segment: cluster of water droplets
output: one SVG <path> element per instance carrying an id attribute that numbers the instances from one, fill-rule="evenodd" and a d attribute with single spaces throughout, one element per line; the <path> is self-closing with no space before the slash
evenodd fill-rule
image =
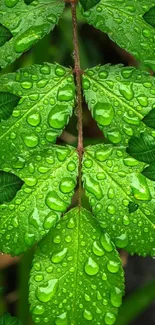
<path id="1" fill-rule="evenodd" d="M 57 4 L 55 0 L 49 1 L 42 4 L 40 0 L 34 0 L 31 4 L 27 5 L 24 1 L 14 0 L 3 0 L 0 6 L 1 11 L 3 14 L 0 18 L 0 23 L 8 29 L 12 33 L 12 37 L 9 41 L 6 37 L 6 42 L 2 45 L 1 51 L 0 66 L 4 67 L 12 62 L 18 58 L 23 52 L 28 50 L 32 46 L 39 40 L 52 30 L 57 23 L 62 13 L 64 6 L 63 2 Z"/>
<path id="2" fill-rule="evenodd" d="M 104 32 L 108 33 L 109 37 L 121 47 L 125 49 L 129 52 L 133 54 L 138 60 L 142 60 L 148 67 L 154 70 L 155 66 L 154 54 L 155 42 L 155 30 L 150 24 L 145 21 L 145 14 L 150 10 L 150 4 L 141 5 L 137 0 L 134 5 L 132 4 L 128 4 L 122 0 L 116 3 L 114 0 L 113 4 L 106 6 L 104 2 L 100 1 L 98 5 L 87 11 L 83 13 L 89 24 L 90 24 Z"/>
<path id="3" fill-rule="evenodd" d="M 123 290 L 123 274 L 119 257 L 108 235 L 99 228 L 89 212 L 83 209 L 79 212 L 77 207 L 66 214 L 61 221 L 57 224 L 55 229 L 48 234 L 41 244 L 35 256 L 30 281 L 30 292 L 31 308 L 34 321 L 39 324 L 45 323 L 49 324 L 53 323 L 59 325 L 69 325 L 76 321 L 76 324 L 84 324 L 88 321 L 92 321 L 99 325 L 101 322 L 107 325 L 111 325 L 115 322 L 117 314 L 117 308 L 121 305 Z M 45 263 L 40 263 L 41 259 Z"/>
<path id="4" fill-rule="evenodd" d="M 154 211 L 154 196 L 155 198 L 154 188 L 152 182 L 148 180 L 141 173 L 144 167 L 144 164 L 131 157 L 126 154 L 125 149 L 119 148 L 113 148 L 112 145 L 98 145 L 86 150 L 83 163 L 83 175 L 84 185 L 93 212 L 100 222 L 101 227 L 106 230 L 119 248 L 126 248 L 132 253 L 137 253 L 142 255 L 151 254 L 153 257 L 155 253 L 154 232 L 154 223 L 153 219 Z M 148 232 L 150 235 L 148 238 Z"/>
<path id="5" fill-rule="evenodd" d="M 71 201 L 76 183 L 78 160 L 77 153 L 72 149 L 68 147 L 60 147 L 54 146 L 53 149 L 46 149 L 39 154 L 30 155 L 29 159 L 25 160 L 19 161 L 17 165 L 13 164 L 12 171 L 15 172 L 18 177 L 24 181 L 24 185 L 11 202 L 0 206 L 0 213 L 2 222 L 0 229 L 0 234 L 1 250 L 7 253 L 19 254 L 44 236 L 66 210 Z M 10 169 L 10 160 L 8 163 Z"/>
<path id="6" fill-rule="evenodd" d="M 144 116 L 148 114 L 150 110 L 155 108 L 154 102 L 155 98 L 155 86 L 153 78 L 131 67 L 122 67 L 121 65 L 113 66 L 106 65 L 108 66 L 98 67 L 88 70 L 86 74 L 83 77 L 83 87 L 86 100 L 93 116 L 109 141 L 115 144 L 122 143 L 127 144 L 130 137 L 134 135 L 138 135 L 146 130 L 154 137 L 155 135 L 155 131 L 149 128 L 145 125 L 145 121 L 141 122 Z"/>
<path id="7" fill-rule="evenodd" d="M 3 121 L 0 128 L 1 146 L 1 158 L 6 153 L 6 141 L 8 146 L 7 159 L 10 151 L 10 160 L 13 152 L 19 153 L 19 152 L 42 147 L 46 144 L 55 142 L 57 136 L 60 135 L 65 125 L 68 123 L 69 117 L 71 115 L 74 102 L 74 90 L 73 77 L 68 73 L 70 71 L 58 65 L 45 64 L 41 66 L 33 66 L 27 69 L 23 69 L 11 75 L 2 77 L 1 82 L 2 85 L 0 95 L 2 97 L 5 91 L 9 93 L 8 102 L 6 97 L 4 104 L 6 108 L 9 104 L 10 98 L 10 94 L 17 95 L 20 99 L 18 104 L 15 108 L 14 106 L 12 116 L 7 121 Z M 16 101 L 14 100 L 12 105 L 16 105 Z"/>

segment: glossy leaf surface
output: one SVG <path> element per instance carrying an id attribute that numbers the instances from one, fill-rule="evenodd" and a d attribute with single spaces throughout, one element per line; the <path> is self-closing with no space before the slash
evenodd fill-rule
<path id="1" fill-rule="evenodd" d="M 3 160 L 7 159 L 12 160 L 12 156 L 16 154 L 17 158 L 20 153 L 25 154 L 30 151 L 39 150 L 46 145 L 53 143 L 62 132 L 63 129 L 68 122 L 70 116 L 71 116 L 74 103 L 75 89 L 73 78 L 70 70 L 59 65 L 46 64 L 42 65 L 35 65 L 19 70 L 15 73 L 7 74 L 0 78 L 1 89 L 0 92 L 0 98 L 4 98 L 4 92 L 7 92 L 7 99 L 10 94 L 20 97 L 20 100 L 17 106 L 15 107 L 11 116 L 7 121 L 3 121 L 0 125 L 0 140 L 1 146 L 0 155 L 0 159 Z M 9 102 L 6 102 L 5 106 L 9 109 Z"/>
<path id="2" fill-rule="evenodd" d="M 53 146 L 51 149 L 47 148 L 37 154 L 28 154 L 26 162 L 22 156 L 18 157 L 18 162 L 14 161 L 13 162 L 7 161 L 0 168 L 11 172 L 20 178 L 24 183 L 21 189 L 10 203 L 0 205 L 0 251 L 14 255 L 17 255 L 30 247 L 44 236 L 66 210 L 70 203 L 76 183 L 78 164 L 78 159 L 76 151 L 70 147 Z"/>
<path id="3" fill-rule="evenodd" d="M 155 141 L 153 137 L 147 134 L 143 133 L 138 137 L 132 137 L 129 142 L 129 146 L 127 148 L 127 152 L 133 157 L 140 161 L 147 163 L 151 163 L 155 161 Z"/>
<path id="4" fill-rule="evenodd" d="M 17 191 L 20 189 L 23 183 L 20 178 L 13 174 L 0 171 L 0 204 L 11 201 L 15 196 Z"/>
<path id="5" fill-rule="evenodd" d="M 143 0 L 139 1 L 133 0 L 101 0 L 98 5 L 89 10 L 84 13 L 85 19 L 86 17 L 88 23 L 99 29 L 104 32 L 108 33 L 109 37 L 121 47 L 129 52 L 138 60 L 142 61 L 145 65 L 149 67 L 153 70 L 155 70 L 155 61 L 154 57 L 155 45 L 155 31 L 151 24 L 147 23 L 143 16 L 155 5 L 154 0 Z M 146 21 L 150 22 L 150 19 Z"/>
<path id="6" fill-rule="evenodd" d="M 11 93 L 4 92 L 0 92 L 0 121 L 3 120 L 7 120 L 9 118 L 13 111 L 13 109 L 17 106 L 20 99 L 20 97 L 15 95 Z"/>
<path id="7" fill-rule="evenodd" d="M 155 135 L 154 131 L 147 127 L 145 121 L 142 121 L 145 115 L 147 115 L 151 110 L 155 108 L 155 79 L 145 72 L 141 72 L 133 67 L 124 67 L 120 65 L 113 66 L 107 65 L 105 66 L 99 66 L 92 69 L 86 70 L 83 76 L 83 83 L 84 95 L 89 108 L 91 111 L 92 115 L 108 140 L 115 144 L 121 143 L 126 145 L 130 137 L 134 135 L 138 135 L 143 131 L 147 130 L 148 133 Z"/>
<path id="8" fill-rule="evenodd" d="M 144 256 L 148 254 L 154 256 L 155 254 L 155 192 L 154 183 L 147 179 L 141 173 L 146 166 L 128 155 L 123 147 L 114 147 L 111 145 L 96 145 L 85 149 L 85 152 L 83 164 L 83 175 L 84 187 L 94 214 L 100 222 L 101 226 L 106 230 L 117 247 L 125 249 L 131 253 L 136 253 Z"/>
<path id="9" fill-rule="evenodd" d="M 114 324 L 123 293 L 124 289 L 123 281 L 124 281 L 120 258 L 115 248 L 108 235 L 99 226 L 96 220 L 92 217 L 91 213 L 84 209 L 75 208 L 67 213 L 56 226 L 41 242 L 38 247 L 34 257 L 30 280 L 30 296 L 31 310 L 34 322 L 42 325 L 45 321 L 47 325 L 59 325 L 63 324 L 70 325 L 72 324 L 81 325 L 91 324 L 100 325 Z"/>
<path id="10" fill-rule="evenodd" d="M 12 38 L 12 36 L 10 32 L 7 28 L 0 24 L 0 46 L 4 45 L 4 44 Z"/>
<path id="11" fill-rule="evenodd" d="M 39 40 L 52 30 L 57 23 L 63 11 L 64 7 L 64 1 L 48 0 L 43 0 L 35 1 L 28 5 L 24 4 L 24 0 L 1 0 L 0 5 L 0 10 L 1 14 L 0 19 L 0 23 L 10 31 L 13 37 L 0 48 L 0 66 L 3 68 L 9 64 L 17 59 L 21 54 L 29 49 Z"/>
<path id="12" fill-rule="evenodd" d="M 22 325 L 21 321 L 18 319 L 14 317 L 12 317 L 7 313 L 5 314 L 4 315 L 0 317 L 0 325 Z"/>

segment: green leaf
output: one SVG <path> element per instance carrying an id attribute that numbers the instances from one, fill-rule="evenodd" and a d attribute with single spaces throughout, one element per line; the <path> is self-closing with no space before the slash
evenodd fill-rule
<path id="1" fill-rule="evenodd" d="M 30 299 L 32 316 L 35 323 L 43 324 L 46 320 L 47 325 L 57 324 L 56 325 L 74 324 L 78 325 L 93 324 L 114 324 L 124 289 L 123 280 L 123 270 L 121 265 L 121 261 L 115 248 L 108 235 L 101 229 L 96 221 L 88 210 L 76 208 L 67 213 L 56 226 L 43 240 L 38 247 L 34 257 L 30 280 Z"/>
<path id="2" fill-rule="evenodd" d="M 30 152 L 26 160 L 22 157 L 22 153 L 18 158 L 18 161 L 14 160 L 11 165 L 10 160 L 5 161 L 4 165 L 0 165 L 0 169 L 6 170 L 13 173 L 17 176 L 21 178 L 24 184 L 13 200 L 9 203 L 0 205 L 0 217 L 1 221 L 0 226 L 0 251 L 14 255 L 17 255 L 24 251 L 42 238 L 55 224 L 60 217 L 66 210 L 70 203 L 76 183 L 76 179 L 78 170 L 78 158 L 76 150 L 71 147 L 52 146 L 51 148 L 46 148 L 42 151 L 36 154 Z"/>
<path id="3" fill-rule="evenodd" d="M 5 92 L 0 92 L 0 121 L 8 119 L 11 115 L 13 111 L 13 110 L 17 105 L 20 99 L 21 98 L 13 94 Z"/>
<path id="4" fill-rule="evenodd" d="M 100 222 L 100 224 L 107 232 L 117 247 L 124 248 L 131 253 L 136 253 L 145 257 L 148 254 L 155 256 L 155 218 L 154 214 L 155 198 L 155 192 L 154 183 L 147 179 L 140 173 L 143 171 L 145 164 L 139 162 L 128 155 L 123 147 L 114 147 L 111 145 L 98 145 L 85 148 L 85 151 L 83 165 L 83 177 L 84 185 L 93 213 Z"/>
<path id="5" fill-rule="evenodd" d="M 129 52 L 138 60 L 142 61 L 145 65 L 149 67 L 153 70 L 155 70 L 155 61 L 154 56 L 155 46 L 154 39 L 155 35 L 155 31 L 151 24 L 149 25 L 145 18 L 142 17 L 155 5 L 154 0 L 140 0 L 142 1 L 130 0 L 123 1 L 117 0 L 101 0 L 98 5 L 87 11 L 83 14 L 86 19 L 88 23 L 100 30 L 107 33 L 111 39 L 115 42 L 121 47 L 125 49 Z"/>
<path id="6" fill-rule="evenodd" d="M 1 14 L 0 19 L 0 23 L 8 28 L 11 33 L 13 37 L 10 41 L 6 42 L 0 49 L 0 66 L 3 68 L 20 57 L 23 52 L 29 49 L 40 39 L 50 32 L 58 22 L 59 18 L 63 12 L 64 6 L 64 2 L 62 1 L 57 2 L 56 0 L 41 0 L 35 1 L 28 5 L 22 0 L 1 0 L 0 5 L 0 10 Z"/>
<path id="7" fill-rule="evenodd" d="M 143 118 L 147 114 L 154 108 L 155 96 L 155 83 L 154 78 L 147 73 L 143 72 L 131 67 L 124 67 L 121 65 L 114 66 L 107 65 L 103 66 L 99 66 L 85 71 L 83 78 L 83 83 L 84 95 L 89 108 L 91 111 L 92 115 L 97 122 L 99 127 L 104 133 L 108 140 L 115 144 L 121 143 L 126 145 L 130 137 L 134 135 L 138 135 L 143 131 L 147 130 L 147 132 L 152 134 L 152 130 L 147 127 L 144 123 Z"/>
<path id="8" fill-rule="evenodd" d="M 35 65 L 19 70 L 15 73 L 11 73 L 1 77 L 0 80 L 1 87 L 0 98 L 3 98 L 3 93 L 6 92 L 6 111 L 9 112 L 9 96 L 8 92 L 14 94 L 14 99 L 17 96 L 21 98 L 18 104 L 14 109 L 11 117 L 7 121 L 3 121 L 0 125 L 0 141 L 1 145 L 0 156 L 0 161 L 10 160 L 14 157 L 20 155 L 21 152 L 26 154 L 35 150 L 39 150 L 43 147 L 55 142 L 56 138 L 61 134 L 71 115 L 75 97 L 75 88 L 73 78 L 71 74 L 71 70 L 58 65 L 49 64 L 45 63 L 44 65 Z"/>
<path id="9" fill-rule="evenodd" d="M 10 32 L 6 27 L 1 24 L 0 25 L 0 47 L 3 45 L 12 38 L 12 36 Z"/>
<path id="10" fill-rule="evenodd" d="M 155 141 L 153 137 L 147 134 L 143 133 L 139 136 L 141 137 L 132 137 L 129 141 L 129 145 L 127 148 L 127 152 L 133 157 L 140 161 L 147 162 L 145 163 L 150 163 L 154 162 L 155 158 Z"/>
<path id="11" fill-rule="evenodd" d="M 5 202 L 10 202 L 15 196 L 18 190 L 20 190 L 20 189 L 23 184 L 22 180 L 20 178 L 13 174 L 2 171 L 0 171 L 0 204 L 1 204 Z"/>
<path id="12" fill-rule="evenodd" d="M 155 6 L 151 8 L 150 8 L 148 12 L 145 13 L 143 17 L 146 22 L 147 23 L 152 26 L 155 27 Z"/>
<path id="13" fill-rule="evenodd" d="M 154 182 L 155 180 L 155 163 L 152 164 L 144 169 L 142 173 L 143 173 L 143 175 L 149 179 L 153 180 Z"/>
<path id="14" fill-rule="evenodd" d="M 101 1 L 99 0 L 80 0 L 80 2 L 85 12 L 86 11 L 90 9 L 96 5 Z"/>
<path id="15" fill-rule="evenodd" d="M 155 129 L 155 110 L 153 109 L 143 118 L 143 122 L 149 127 Z"/>
<path id="16" fill-rule="evenodd" d="M 14 317 L 12 317 L 7 313 L 5 314 L 4 315 L 0 317 L 0 325 L 22 325 L 21 321 L 18 319 Z"/>

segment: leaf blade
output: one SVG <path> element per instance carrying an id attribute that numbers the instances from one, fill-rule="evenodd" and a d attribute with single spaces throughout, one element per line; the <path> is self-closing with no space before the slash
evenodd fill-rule
<path id="1" fill-rule="evenodd" d="M 126 148 L 120 147 L 115 148 L 110 145 L 98 145 L 96 146 L 85 148 L 85 154 L 83 164 L 83 177 L 84 185 L 93 213 L 100 222 L 101 226 L 106 230 L 117 247 L 122 248 L 133 254 L 136 253 L 143 256 L 150 255 L 154 256 L 155 240 L 154 202 L 155 195 L 153 183 L 145 178 L 141 173 L 144 168 L 144 164 L 137 161 L 126 154 L 125 149 Z M 131 210 L 131 203 L 135 205 Z M 148 231 L 150 235 L 148 239 Z"/>
<path id="2" fill-rule="evenodd" d="M 5 166 L 0 166 L 1 169 L 9 170 L 23 180 L 24 184 L 16 196 L 10 203 L 0 205 L 0 215 L 1 219 L 0 230 L 0 248 L 2 252 L 8 253 L 14 255 L 18 255 L 29 248 L 36 242 L 43 238 L 59 219 L 63 212 L 64 213 L 71 202 L 71 198 L 73 194 L 76 183 L 78 164 L 78 158 L 75 149 L 68 147 L 53 146 L 51 149 L 47 148 L 38 154 L 30 154 L 26 161 L 22 161 L 24 164 L 22 168 L 12 167 L 11 168 L 9 160 Z"/>
<path id="3" fill-rule="evenodd" d="M 134 57 L 143 62 L 147 66 L 153 70 L 155 70 L 154 51 L 154 44 L 153 37 L 151 40 L 151 36 L 155 35 L 155 31 L 153 27 L 146 22 L 143 17 L 145 13 L 149 11 L 154 5 L 154 0 L 148 0 L 147 3 L 143 0 L 139 3 L 134 0 L 128 0 L 124 2 L 112 0 L 101 0 L 99 4 L 83 14 L 86 19 L 88 23 L 108 34 L 111 39 L 115 42 L 121 47 L 131 53 Z"/>
<path id="4" fill-rule="evenodd" d="M 26 5 L 22 0 L 14 1 L 12 6 L 10 6 L 9 2 L 2 0 L 0 6 L 0 10 L 2 13 L 0 20 L 1 24 L 8 27 L 13 36 L 11 40 L 7 42 L 1 47 L 0 56 L 0 66 L 3 68 L 20 57 L 23 52 L 26 51 L 40 39 L 50 32 L 58 22 L 59 18 L 63 12 L 64 6 L 64 2 L 58 2 L 54 0 L 50 1 L 46 0 L 41 1 L 39 0 L 37 4 L 33 4 Z"/>
<path id="5" fill-rule="evenodd" d="M 121 65 L 112 66 L 107 65 L 95 67 L 89 70 L 86 70 L 83 76 L 83 85 L 84 95 L 89 108 L 99 127 L 109 141 L 115 144 L 122 143 L 120 144 L 126 145 L 130 136 L 137 135 L 147 130 L 148 134 L 153 134 L 152 130 L 146 125 L 144 116 L 154 111 L 154 79 L 148 73 L 140 71 L 131 67 L 124 67 Z"/>
<path id="6" fill-rule="evenodd" d="M 100 241 L 100 235 L 105 239 L 100 228 L 89 212 L 81 208 L 80 213 L 78 207 L 67 213 L 54 230 L 44 239 L 36 253 L 33 263 L 33 268 L 31 272 L 30 287 L 30 295 L 31 309 L 34 322 L 39 311 L 35 309 L 36 303 L 42 306 L 42 315 L 39 317 L 41 322 L 48 313 L 49 317 L 47 324 L 59 324 L 60 321 L 68 322 L 68 324 L 83 324 L 96 322 L 97 323 L 101 322 L 105 325 L 105 319 L 111 318 L 113 324 L 117 313 L 117 308 L 121 301 L 121 296 L 123 293 L 123 273 L 120 264 L 120 260 L 113 244 L 109 240 L 110 252 L 105 251 Z M 38 275 L 44 272 L 44 266 L 52 272 L 46 275 L 46 279 L 40 283 L 38 289 L 34 279 Z M 110 259 L 114 261 L 117 265 L 117 272 L 110 273 L 107 268 Z M 63 313 L 53 306 L 56 301 L 56 307 L 59 303 L 59 296 L 61 293 L 61 301 L 67 297 L 67 301 L 63 303 Z M 42 288 L 54 281 L 49 295 L 42 295 Z M 96 235 L 95 248 L 96 256 L 92 251 L 93 240 L 89 234 L 96 228 Z M 117 301 L 109 301 L 109 306 L 106 306 L 106 299 L 109 299 L 109 293 L 112 298 L 115 285 L 118 290 L 115 296 Z M 41 257 L 44 261 L 44 265 L 40 266 L 39 272 L 36 271 Z M 104 273 L 102 281 L 104 282 L 104 287 L 99 286 L 98 282 Z M 42 249 L 48 242 L 49 249 L 42 253 Z M 94 308 L 91 300 L 96 300 L 96 306 Z M 85 245 L 81 237 L 82 233 L 84 235 Z M 86 253 L 82 254 L 85 247 Z M 83 282 L 85 290 L 83 290 L 82 284 Z M 103 306 L 102 300 L 104 300 L 105 305 Z M 108 279 L 106 282 L 106 275 Z M 96 294 L 98 298 L 96 299 Z M 78 307 L 83 305 L 83 307 Z"/>

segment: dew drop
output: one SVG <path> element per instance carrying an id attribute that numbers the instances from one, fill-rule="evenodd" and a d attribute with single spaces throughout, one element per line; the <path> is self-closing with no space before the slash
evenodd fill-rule
<path id="1" fill-rule="evenodd" d="M 127 101 L 128 99 L 128 101 L 133 99 L 134 95 L 134 93 L 131 87 L 132 86 L 128 86 L 124 84 L 121 84 L 120 87 L 120 92 Z"/>
<path id="2" fill-rule="evenodd" d="M 37 112 L 35 113 L 29 114 L 27 117 L 27 122 L 32 126 L 36 126 L 40 124 L 41 118 L 39 113 Z"/>
<path id="3" fill-rule="evenodd" d="M 85 265 L 85 272 L 89 275 L 96 275 L 98 273 L 99 269 L 99 267 L 97 263 L 90 257 L 89 257 Z"/>
<path id="4" fill-rule="evenodd" d="M 125 233 L 123 234 L 122 234 L 119 236 L 115 238 L 115 243 L 117 247 L 122 248 L 126 247 L 128 244 L 128 238 L 126 233 Z"/>
<path id="5" fill-rule="evenodd" d="M 54 191 L 50 191 L 47 195 L 45 201 L 46 205 L 51 209 L 59 212 L 64 212 L 67 208 L 68 204 L 60 198 L 56 192 Z"/>
<path id="6" fill-rule="evenodd" d="M 66 106 L 62 105 L 56 105 L 50 112 L 48 117 L 48 121 L 50 126 L 55 129 L 60 129 L 64 128 L 64 127 L 67 123 L 68 118 L 66 112 Z"/>
<path id="7" fill-rule="evenodd" d="M 110 260 L 107 265 L 107 268 L 110 273 L 117 273 L 119 271 L 120 265 L 118 262 Z"/>
<path id="8" fill-rule="evenodd" d="M 98 244 L 96 241 L 94 243 L 93 241 L 93 246 L 92 250 L 93 248 L 93 253 L 97 256 L 103 256 L 105 254 L 103 250 Z"/>
<path id="9" fill-rule="evenodd" d="M 101 234 L 100 240 L 101 244 L 103 247 L 107 252 L 111 252 L 113 251 L 113 247 L 109 236 L 107 233 L 102 233 L 104 234 Z"/>
<path id="10" fill-rule="evenodd" d="M 108 145 L 109 146 L 103 146 L 105 147 L 96 151 L 95 156 L 97 160 L 102 162 L 103 161 L 104 161 L 111 155 L 112 151 L 112 147 Z"/>
<path id="11" fill-rule="evenodd" d="M 14 43 L 14 48 L 17 53 L 19 53 L 23 52 L 27 50 L 33 45 L 40 39 L 43 37 L 49 28 L 49 25 L 47 24 L 41 24 L 43 25 L 31 27 L 18 37 L 17 38 Z"/>
<path id="12" fill-rule="evenodd" d="M 23 135 L 23 140 L 26 146 L 30 148 L 33 148 L 37 146 L 39 142 L 38 136 L 34 133 L 33 133 L 29 135 Z"/>
<path id="13" fill-rule="evenodd" d="M 63 193 L 69 193 L 74 189 L 75 185 L 75 183 L 73 179 L 68 177 L 64 178 L 63 178 L 60 183 L 60 191 Z"/>
<path id="14" fill-rule="evenodd" d="M 46 217 L 43 224 L 44 229 L 47 230 L 53 227 L 55 224 L 57 220 L 57 216 L 54 212 L 50 212 Z"/>
<path id="15" fill-rule="evenodd" d="M 37 315 L 42 315 L 45 311 L 45 310 L 44 306 L 40 305 L 38 305 L 32 310 L 32 314 Z"/>
<path id="16" fill-rule="evenodd" d="M 58 316 L 57 317 L 55 321 L 55 324 L 58 325 L 68 325 L 67 313 L 65 312 L 60 315 Z"/>
<path id="17" fill-rule="evenodd" d="M 55 73 L 56 75 L 62 77 L 60 76 L 64 76 L 66 72 L 64 68 L 60 66 L 56 66 Z"/>
<path id="18" fill-rule="evenodd" d="M 69 102 L 67 101 L 73 100 L 74 96 L 74 90 L 72 86 L 67 85 L 62 88 L 59 88 L 58 95 L 58 100 L 60 101 L 64 101 Z"/>
<path id="19" fill-rule="evenodd" d="M 93 318 L 92 313 L 89 311 L 85 309 L 83 315 L 85 319 L 91 321 Z"/>
<path id="20" fill-rule="evenodd" d="M 11 8 L 15 6 L 18 2 L 20 0 L 4 0 L 5 5 L 9 8 Z"/>
<path id="21" fill-rule="evenodd" d="M 102 198 L 103 196 L 102 191 L 99 184 L 94 179 L 89 176 L 89 177 L 86 178 L 85 183 L 85 187 L 87 191 L 95 196 L 98 200 Z"/>
<path id="22" fill-rule="evenodd" d="M 52 279 L 47 282 L 47 285 L 41 286 L 43 287 L 38 287 L 36 291 L 36 296 L 39 300 L 40 301 L 42 302 L 46 302 L 50 301 L 55 294 L 57 290 L 58 286 L 58 279 Z"/>
<path id="23" fill-rule="evenodd" d="M 110 295 L 110 299 L 113 306 L 117 308 L 121 306 L 122 302 L 122 293 L 120 289 L 116 287 L 112 287 Z"/>
<path id="24" fill-rule="evenodd" d="M 32 82 L 28 81 L 25 81 L 21 82 L 21 87 L 24 89 L 28 89 L 32 88 Z"/>
<path id="25" fill-rule="evenodd" d="M 106 324 L 109 325 L 113 325 L 114 324 L 116 320 L 116 316 L 112 313 L 111 312 L 107 312 L 105 315 L 105 319 L 104 319 Z"/>
<path id="26" fill-rule="evenodd" d="M 151 200 L 152 197 L 151 196 L 150 191 L 148 186 L 147 181 L 144 175 L 140 174 L 136 175 L 133 175 L 131 186 L 133 193 L 134 197 L 139 200 L 142 200 L 146 201 Z"/>
<path id="27" fill-rule="evenodd" d="M 114 111 L 113 107 L 110 103 L 106 103 L 98 102 L 94 107 L 94 117 L 97 122 L 102 126 L 110 125 L 114 117 Z"/>
<path id="28" fill-rule="evenodd" d="M 56 264 L 61 262 L 65 257 L 67 253 L 68 249 L 66 248 L 64 248 L 64 249 L 58 252 L 55 252 L 52 256 L 51 260 L 53 263 L 57 263 Z"/>

